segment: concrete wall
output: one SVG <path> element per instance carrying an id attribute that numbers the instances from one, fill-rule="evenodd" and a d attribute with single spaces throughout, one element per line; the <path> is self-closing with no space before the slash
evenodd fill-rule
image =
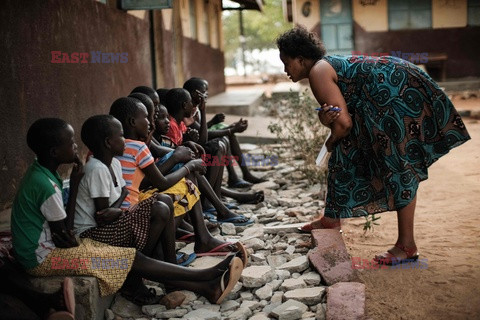
<path id="1" fill-rule="evenodd" d="M 8 206 L 12 200 L 19 182 L 34 156 L 26 145 L 25 136 L 30 125 L 40 117 L 60 117 L 71 123 L 76 131 L 76 139 L 83 152 L 85 151 L 79 137 L 79 131 L 84 120 L 94 114 L 107 113 L 112 102 L 117 98 L 128 94 L 135 85 L 151 85 L 152 78 L 149 41 L 149 23 L 119 10 L 110 8 L 100 2 L 79 0 L 64 1 L 60 0 L 31 1 L 25 0 L 4 0 L 0 12 L 0 51 L 2 55 L 0 62 L 0 89 L 2 134 L 0 140 L 0 208 Z M 123 52 L 128 53 L 128 63 L 95 63 L 51 64 L 51 52 L 56 50 L 69 53 L 97 51 L 118 53 Z"/>
<path id="2" fill-rule="evenodd" d="M 403 30 L 391 31 L 388 26 L 388 0 L 380 0 L 368 1 L 352 0 L 352 7 L 354 46 L 355 51 L 365 53 L 378 53 L 396 51 L 419 53 L 425 52 L 432 53 L 445 53 L 449 56 L 446 65 L 448 78 L 459 78 L 480 75 L 480 66 L 477 55 L 480 48 L 480 27 L 467 26 L 467 0 L 432 0 L 432 28 L 428 29 Z M 309 17 L 304 17 L 301 13 L 301 7 L 307 0 L 293 0 L 293 23 L 305 25 L 309 29 L 321 36 L 321 27 L 319 5 L 321 0 L 312 0 L 312 12 Z"/>

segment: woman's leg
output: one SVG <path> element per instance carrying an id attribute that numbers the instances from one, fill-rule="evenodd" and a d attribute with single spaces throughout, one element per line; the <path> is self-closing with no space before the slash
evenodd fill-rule
<path id="1" fill-rule="evenodd" d="M 407 248 L 416 248 L 414 237 L 414 216 L 416 205 L 417 196 L 406 206 L 402 208 L 397 210 L 398 232 L 398 237 L 396 243 Z M 395 246 L 390 250 L 392 254 L 401 259 L 407 258 L 406 253 L 397 247 Z"/>

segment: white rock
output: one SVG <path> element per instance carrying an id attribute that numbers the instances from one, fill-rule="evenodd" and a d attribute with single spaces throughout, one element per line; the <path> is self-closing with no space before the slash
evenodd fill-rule
<path id="1" fill-rule="evenodd" d="M 221 316 L 220 312 L 216 312 L 205 309 L 198 309 L 192 311 L 188 313 L 183 316 L 185 319 L 194 319 L 213 320 L 221 320 Z"/>
<path id="2" fill-rule="evenodd" d="M 282 303 L 284 294 L 284 292 L 280 291 L 278 291 L 274 293 L 271 299 L 271 303 Z"/>
<path id="3" fill-rule="evenodd" d="M 282 291 L 288 291 L 301 288 L 305 288 L 307 286 L 305 282 L 301 279 L 295 279 L 291 278 L 293 279 L 288 279 L 284 280 L 280 288 L 281 288 Z"/>
<path id="4" fill-rule="evenodd" d="M 150 316 L 156 316 L 154 315 L 158 312 L 165 311 L 167 310 L 165 306 L 163 305 L 158 304 L 154 305 L 146 305 L 142 306 L 142 312 Z"/>
<path id="5" fill-rule="evenodd" d="M 235 309 L 240 305 L 237 301 L 233 300 L 227 300 L 222 303 L 221 306 L 220 310 L 222 313 L 228 311 Z"/>
<path id="6" fill-rule="evenodd" d="M 166 319 L 177 317 L 181 317 L 188 313 L 189 312 L 185 309 L 184 309 L 179 308 L 170 310 L 162 311 L 158 311 L 155 316 L 155 317 L 160 318 L 168 318 Z"/>
<path id="7" fill-rule="evenodd" d="M 257 301 L 245 300 L 245 302 L 244 300 L 240 306 L 240 308 L 244 308 L 244 307 L 248 308 L 253 311 L 254 310 L 258 308 L 261 305 L 259 301 Z"/>
<path id="8" fill-rule="evenodd" d="M 227 317 L 228 320 L 245 320 L 249 318 L 252 314 L 252 312 L 249 308 L 243 307 L 243 308 L 241 307 Z"/>
<path id="9" fill-rule="evenodd" d="M 280 320 L 289 320 L 300 319 L 303 313 L 307 311 L 308 307 L 304 304 L 300 302 L 293 300 L 287 300 L 286 302 L 277 307 L 272 310 L 271 314 L 276 318 Z"/>
<path id="10" fill-rule="evenodd" d="M 259 253 L 254 253 L 250 255 L 252 261 L 255 262 L 265 262 L 266 260 L 265 256 L 263 255 L 265 254 Z"/>
<path id="11" fill-rule="evenodd" d="M 276 269 L 275 272 L 279 280 L 284 280 L 291 277 L 291 273 L 287 270 L 282 270 Z"/>
<path id="12" fill-rule="evenodd" d="M 271 285 L 269 284 L 267 284 L 265 285 L 259 289 L 258 288 L 255 292 L 255 295 L 260 299 L 262 299 L 269 300 L 272 296 L 273 291 Z"/>
<path id="13" fill-rule="evenodd" d="M 307 269 L 309 265 L 308 261 L 307 256 L 301 256 L 299 257 L 294 259 L 278 267 L 278 269 L 282 269 L 287 270 L 291 273 L 296 272 L 301 272 Z"/>
<path id="14" fill-rule="evenodd" d="M 307 285 L 312 286 L 310 285 L 316 286 L 320 284 L 321 280 L 321 278 L 319 274 L 315 272 L 307 272 L 309 273 L 305 273 L 300 277 Z"/>
<path id="15" fill-rule="evenodd" d="M 313 287 L 311 288 L 306 288 L 296 289 L 289 291 L 285 292 L 285 299 L 291 299 L 296 300 L 303 303 L 307 305 L 315 305 L 321 302 L 323 295 L 326 289 L 322 287 Z"/>
<path id="16" fill-rule="evenodd" d="M 292 254 L 295 252 L 295 246 L 291 245 L 288 245 L 286 249 L 285 248 L 285 252 L 291 255 Z"/>
<path id="17" fill-rule="evenodd" d="M 276 190 L 280 188 L 280 185 L 272 181 L 265 181 L 267 182 L 257 183 L 259 184 L 254 184 L 251 189 L 255 191 L 258 191 L 266 189 Z"/>
<path id="18" fill-rule="evenodd" d="M 235 226 L 233 223 L 222 223 L 221 226 L 222 233 L 225 235 L 236 235 L 236 231 Z"/>
<path id="19" fill-rule="evenodd" d="M 245 292 L 241 292 L 240 295 L 242 299 L 242 301 L 245 300 L 253 300 L 254 298 L 253 294 L 251 292 L 247 291 Z"/>
<path id="20" fill-rule="evenodd" d="M 244 287 L 251 288 L 260 287 L 269 282 L 275 279 L 276 275 L 273 269 L 269 266 L 251 266 L 244 269 L 242 273 L 241 280 Z"/>
<path id="21" fill-rule="evenodd" d="M 285 256 L 281 255 L 270 255 L 268 256 L 267 257 L 267 261 L 269 265 L 273 268 L 276 268 L 286 263 L 287 262 L 287 258 Z"/>
<path id="22" fill-rule="evenodd" d="M 258 313 L 249 318 L 249 320 L 268 320 L 270 319 L 265 313 L 261 312 L 259 313 Z"/>
<path id="23" fill-rule="evenodd" d="M 256 250 L 263 249 L 265 246 L 265 242 L 262 240 L 255 238 L 251 239 L 250 239 L 243 242 L 246 247 L 249 248 L 253 248 L 251 249 Z"/>

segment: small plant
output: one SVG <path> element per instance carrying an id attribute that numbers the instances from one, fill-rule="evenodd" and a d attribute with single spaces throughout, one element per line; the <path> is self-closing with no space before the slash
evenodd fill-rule
<path id="1" fill-rule="evenodd" d="M 306 90 L 300 93 L 292 92 L 284 99 L 276 100 L 270 100 L 267 106 L 270 110 L 270 114 L 275 114 L 279 121 L 268 126 L 269 130 L 282 140 L 284 145 L 289 149 L 293 151 L 294 158 L 304 160 L 296 167 L 308 180 L 310 184 L 320 183 L 325 184 L 326 173 L 326 169 L 321 169 L 315 165 L 315 160 L 326 138 L 329 129 L 323 126 L 320 122 L 315 109 L 319 105 L 307 89 Z"/>
<path id="2" fill-rule="evenodd" d="M 375 214 L 371 214 L 371 215 L 364 216 L 366 220 L 363 229 L 365 234 L 370 230 L 374 231 L 374 225 L 379 225 L 379 223 L 375 222 L 377 220 L 381 218 L 380 216 L 376 217 Z"/>

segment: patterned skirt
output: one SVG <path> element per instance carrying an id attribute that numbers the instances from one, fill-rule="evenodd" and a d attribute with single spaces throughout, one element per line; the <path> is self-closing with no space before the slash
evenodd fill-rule
<path id="1" fill-rule="evenodd" d="M 100 292 L 101 296 L 111 295 L 115 293 L 121 288 L 127 277 L 132 267 L 136 252 L 135 248 L 127 248 L 115 247 L 88 239 L 79 239 L 79 247 L 67 248 L 57 248 L 52 251 L 41 264 L 34 268 L 27 270 L 27 273 L 37 277 L 44 276 L 92 276 L 98 278 Z"/>
<path id="2" fill-rule="evenodd" d="M 112 246 L 125 247 L 130 247 L 135 248 L 141 252 L 144 248 L 149 236 L 151 213 L 151 208 L 156 200 L 154 196 L 138 203 L 122 213 L 120 217 L 115 221 L 107 225 L 91 228 L 79 234 L 81 238 L 86 238 L 105 243 Z"/>
<path id="3" fill-rule="evenodd" d="M 170 195 L 173 197 L 174 207 L 174 215 L 175 217 L 183 215 L 187 212 L 190 211 L 200 198 L 200 192 L 197 187 L 192 181 L 188 179 L 183 178 L 174 185 L 168 189 L 161 192 L 160 193 Z M 150 199 L 155 193 L 159 193 L 157 189 L 153 189 L 141 192 L 138 197 L 139 201 L 145 201 L 145 199 Z"/>

